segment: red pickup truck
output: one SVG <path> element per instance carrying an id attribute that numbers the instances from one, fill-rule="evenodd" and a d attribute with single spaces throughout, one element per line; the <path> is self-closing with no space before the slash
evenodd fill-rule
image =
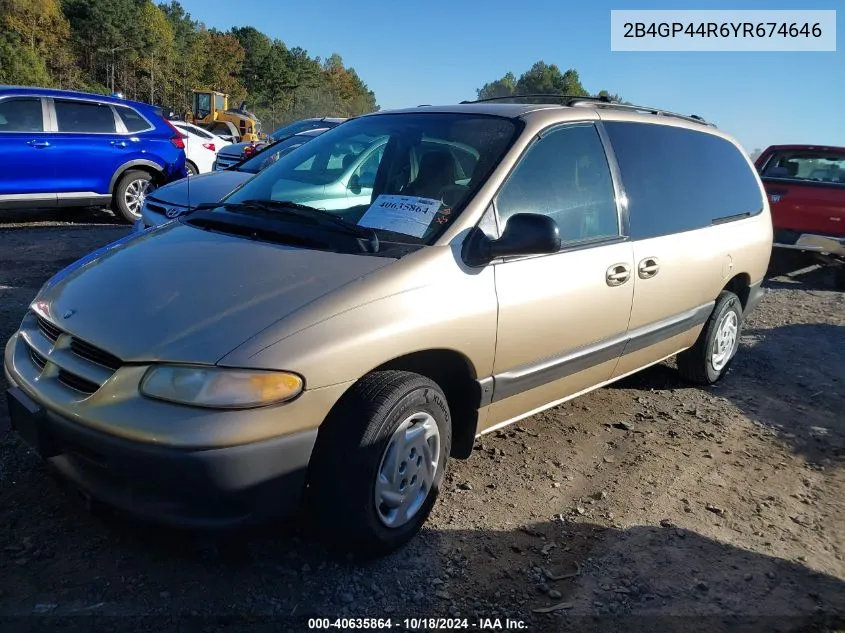
<path id="1" fill-rule="evenodd" d="M 827 262 L 837 266 L 837 282 L 845 286 L 845 147 L 799 145 L 779 145 L 767 148 L 755 161 L 769 198 L 774 231 L 774 247 L 792 249 L 814 253 Z"/>

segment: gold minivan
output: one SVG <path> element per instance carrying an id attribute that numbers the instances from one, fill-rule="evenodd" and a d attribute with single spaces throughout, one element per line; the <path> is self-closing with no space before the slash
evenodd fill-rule
<path id="1" fill-rule="evenodd" d="M 288 154 L 215 205 L 118 241 L 60 271 L 42 287 L 4 351 L 12 425 L 25 442 L 88 496 L 143 518 L 184 526 L 230 526 L 303 509 L 333 545 L 366 552 L 388 552 L 417 533 L 433 506 L 449 457 L 467 458 L 475 438 L 676 355 L 679 372 L 694 383 L 710 384 L 724 376 L 737 350 L 744 317 L 759 300 L 772 246 L 772 228 L 766 195 L 751 162 L 736 141 L 698 118 L 586 98 L 560 98 L 560 103 L 482 102 L 381 112 L 350 120 Z M 312 206 L 348 164 L 380 147 L 369 172 L 350 179 L 346 204 L 332 203 L 330 211 Z M 363 202 L 357 192 L 365 175 L 373 195 Z"/>

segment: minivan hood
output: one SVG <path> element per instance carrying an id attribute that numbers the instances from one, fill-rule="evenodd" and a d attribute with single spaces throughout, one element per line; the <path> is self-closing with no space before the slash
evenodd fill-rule
<path id="1" fill-rule="evenodd" d="M 185 178 L 157 189 L 146 198 L 151 202 L 159 202 L 166 205 L 175 205 L 187 207 L 194 207 L 200 204 L 217 202 L 236 188 L 251 178 L 255 174 L 230 170 L 222 170 Z"/>
<path id="2" fill-rule="evenodd" d="M 317 251 L 217 234 L 175 222 L 135 235 L 67 267 L 44 285 L 35 301 L 37 309 L 47 314 L 60 328 L 128 362 L 164 361 L 212 364 L 268 326 L 322 296 L 395 261 L 388 258 Z"/>

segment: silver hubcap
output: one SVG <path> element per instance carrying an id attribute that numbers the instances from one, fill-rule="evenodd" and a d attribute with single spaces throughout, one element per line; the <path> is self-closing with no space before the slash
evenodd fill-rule
<path id="1" fill-rule="evenodd" d="M 711 354 L 711 365 L 715 371 L 721 371 L 732 357 L 737 340 L 738 334 L 738 319 L 735 312 L 729 311 L 723 317 L 718 327 Z"/>
<path id="2" fill-rule="evenodd" d="M 386 527 L 398 528 L 410 521 L 419 511 L 432 489 L 439 461 L 441 447 L 438 424 L 429 413 L 418 412 L 411 415 L 404 420 L 392 435 L 382 458 L 375 485 L 375 505 L 379 518 Z"/>
<path id="3" fill-rule="evenodd" d="M 124 198 L 126 206 L 131 213 L 135 215 L 140 215 L 141 208 L 144 202 L 145 196 L 150 189 L 150 181 L 142 179 L 138 179 L 130 182 L 126 188 Z"/>

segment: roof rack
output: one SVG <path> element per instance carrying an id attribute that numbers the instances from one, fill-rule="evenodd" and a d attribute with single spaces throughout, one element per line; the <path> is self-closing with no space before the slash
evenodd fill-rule
<path id="1" fill-rule="evenodd" d="M 578 100 L 607 103 L 614 103 L 608 96 L 598 96 L 594 97 L 588 96 L 559 94 L 551 93 L 538 93 L 532 94 L 515 95 L 492 97 L 482 99 L 461 101 L 462 104 L 485 103 L 495 101 L 512 100 L 545 99 L 547 104 L 550 100 L 557 101 L 561 101 L 563 105 L 570 105 L 571 102 Z"/>
<path id="2" fill-rule="evenodd" d="M 577 105 L 581 102 L 587 103 L 599 108 L 609 108 L 620 109 L 651 114 L 657 116 L 666 116 L 700 124 L 716 128 L 715 124 L 706 121 L 703 117 L 693 114 L 689 115 L 685 115 L 661 109 L 631 104 L 626 104 L 615 102 L 600 103 L 596 104 L 593 99 L 583 99 L 579 100 L 572 100 L 568 105 L 572 106 Z"/>
<path id="3" fill-rule="evenodd" d="M 487 98 L 483 99 L 460 101 L 461 104 L 485 103 L 489 102 L 511 100 L 522 101 L 542 99 L 547 103 L 559 103 L 565 106 L 573 106 L 581 104 L 587 104 L 602 108 L 614 108 L 646 113 L 661 116 L 676 118 L 709 126 L 717 127 L 713 124 L 708 122 L 698 115 L 684 115 L 651 107 L 620 103 L 604 95 L 598 96 L 582 96 L 578 95 L 546 94 L 536 94 L 514 95 Z"/>

